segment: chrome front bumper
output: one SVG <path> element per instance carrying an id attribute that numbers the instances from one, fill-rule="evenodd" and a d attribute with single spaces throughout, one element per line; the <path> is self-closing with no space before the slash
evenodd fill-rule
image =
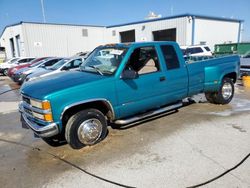
<path id="1" fill-rule="evenodd" d="M 34 133 L 40 137 L 51 137 L 56 135 L 59 134 L 59 129 L 56 123 L 50 123 L 46 125 L 42 126 L 41 126 L 34 122 L 30 120 L 29 119 L 24 110 L 21 102 L 19 105 L 19 110 L 21 114 L 21 120 L 23 129 L 24 128 L 26 127 L 31 129 Z"/>

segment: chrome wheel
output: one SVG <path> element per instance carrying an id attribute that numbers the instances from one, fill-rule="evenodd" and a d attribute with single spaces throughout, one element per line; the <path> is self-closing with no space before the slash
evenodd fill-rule
<path id="1" fill-rule="evenodd" d="M 232 95 L 233 91 L 232 85 L 231 84 L 226 82 L 226 84 L 225 82 L 222 88 L 222 95 L 225 100 L 229 99 Z"/>
<path id="2" fill-rule="evenodd" d="M 83 144 L 87 145 L 91 145 L 95 143 L 101 137 L 102 131 L 102 124 L 98 119 L 94 118 L 86 120 L 85 121 L 81 123 L 79 127 L 77 132 L 78 138 Z"/>

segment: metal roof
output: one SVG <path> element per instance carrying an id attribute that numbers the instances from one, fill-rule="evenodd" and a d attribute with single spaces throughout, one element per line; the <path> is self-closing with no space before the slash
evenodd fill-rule
<path id="1" fill-rule="evenodd" d="M 173 19 L 177 18 L 186 17 L 190 17 L 203 19 L 214 20 L 222 21 L 235 22 L 242 22 L 245 20 L 236 19 L 226 18 L 220 17 L 208 16 L 192 14 L 186 13 L 188 14 L 184 14 L 173 16 L 165 17 L 153 19 L 145 20 L 134 22 L 127 23 L 114 25 L 108 26 L 107 27 L 107 28 L 118 27 L 129 25 L 145 23 L 153 22 L 157 21 Z"/>
<path id="2" fill-rule="evenodd" d="M 89 25 L 73 24 L 56 23 L 51 23 L 35 22 L 31 22 L 21 21 L 19 22 L 5 26 L 0 36 L 1 37 L 4 32 L 6 29 L 6 28 L 15 26 L 23 24 L 35 24 L 50 25 L 58 25 L 71 26 L 75 26 L 90 27 L 101 27 L 105 28 L 105 26 Z"/>
<path id="3" fill-rule="evenodd" d="M 192 14 L 186 13 L 188 14 L 182 14 L 174 16 L 171 16 L 154 19 L 145 20 L 133 22 L 120 24 L 107 26 L 88 25 L 74 24 L 55 23 L 51 23 L 33 22 L 29 22 L 23 21 L 5 26 L 1 34 L 1 37 L 6 28 L 18 25 L 25 24 L 35 24 L 52 25 L 56 25 L 73 26 L 92 27 L 101 27 L 106 28 L 119 27 L 129 25 L 144 23 L 154 22 L 163 20 L 167 20 L 172 19 L 184 17 L 190 17 L 203 19 L 214 20 L 222 21 L 235 22 L 243 22 L 244 20 L 237 19 L 233 19 L 220 17 L 207 16 L 201 15 Z"/>

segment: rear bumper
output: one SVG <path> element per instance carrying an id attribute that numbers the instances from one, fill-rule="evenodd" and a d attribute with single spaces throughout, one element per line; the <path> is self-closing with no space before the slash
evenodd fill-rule
<path id="1" fill-rule="evenodd" d="M 23 128 L 27 128 L 31 129 L 34 133 L 40 137 L 51 137 L 56 135 L 59 134 L 59 129 L 57 124 L 55 123 L 50 123 L 46 125 L 43 126 L 39 125 L 31 120 L 25 113 L 21 102 L 19 105 L 19 110 L 21 114 L 21 118 L 22 126 Z"/>

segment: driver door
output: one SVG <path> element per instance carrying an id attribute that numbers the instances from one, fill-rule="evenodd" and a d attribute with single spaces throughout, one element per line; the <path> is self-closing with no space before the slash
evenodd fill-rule
<path id="1" fill-rule="evenodd" d="M 132 52 L 124 70 L 127 69 L 133 69 L 138 73 L 139 77 L 134 79 L 127 79 L 121 78 L 117 80 L 116 85 L 118 96 L 118 106 L 120 114 L 120 118 L 128 116 L 151 109 L 156 108 L 164 104 L 164 88 L 165 76 L 160 65 L 158 55 L 155 46 L 149 46 L 147 47 L 143 47 L 137 48 Z"/>

